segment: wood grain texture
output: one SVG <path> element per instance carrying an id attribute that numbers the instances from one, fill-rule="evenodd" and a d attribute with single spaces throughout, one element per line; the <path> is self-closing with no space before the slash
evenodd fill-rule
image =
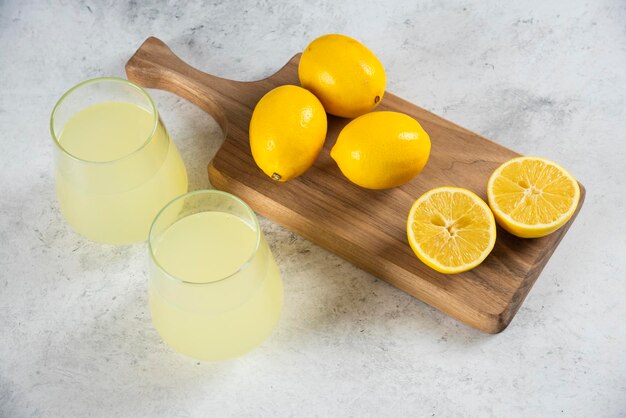
<path id="1" fill-rule="evenodd" d="M 297 67 L 300 55 L 295 55 L 280 71 L 265 79 L 252 82 L 242 82 L 222 79 L 194 69 L 175 56 L 165 44 L 156 38 L 149 38 L 126 64 L 128 79 L 143 86 L 170 91 L 196 104 L 214 117 L 225 132 L 224 144 L 208 167 L 209 177 L 215 187 L 240 196 L 256 211 L 466 324 L 488 333 L 499 333 L 510 323 L 539 275 L 576 216 L 584 200 L 585 190 L 581 184 L 581 200 L 574 216 L 564 227 L 547 237 L 536 239 L 520 239 L 498 228 L 495 249 L 480 266 L 468 272 L 451 276 L 438 273 L 421 263 L 408 246 L 405 225 L 410 207 L 416 198 L 433 187 L 448 185 L 468 188 L 486 200 L 486 185 L 491 172 L 502 163 L 518 154 L 387 92 L 377 110 L 392 110 L 405 113 L 417 119 L 430 135 L 432 143 L 431 156 L 423 172 L 415 179 L 399 188 L 377 191 L 362 189 L 345 179 L 329 154 L 341 129 L 349 120 L 329 116 L 328 133 L 324 149 L 313 167 L 302 176 L 287 183 L 274 182 L 258 169 L 251 156 L 248 137 L 249 120 L 256 102 L 269 90 L 283 84 L 298 84 Z"/>

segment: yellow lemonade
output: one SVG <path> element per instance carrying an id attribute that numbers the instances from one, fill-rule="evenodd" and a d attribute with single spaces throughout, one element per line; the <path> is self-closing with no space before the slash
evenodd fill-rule
<path id="1" fill-rule="evenodd" d="M 283 288 L 278 268 L 263 235 L 238 216 L 220 211 L 197 212 L 180 219 L 172 224 L 151 242 L 153 256 L 149 284 L 149 301 L 153 324 L 165 341 L 177 351 L 195 358 L 207 360 L 220 360 L 238 356 L 252 349 L 268 337 L 278 320 L 283 304 Z"/>
<path id="2" fill-rule="evenodd" d="M 186 171 L 178 150 L 170 139 L 166 130 L 155 114 L 131 102 L 113 101 L 99 103 L 86 108 L 73 115 L 63 126 L 58 136 L 58 143 L 66 153 L 57 152 L 56 175 L 57 195 L 63 214 L 76 231 L 95 241 L 116 244 L 138 242 L 147 238 L 151 222 L 162 207 L 175 197 L 187 191 L 188 183 Z"/>

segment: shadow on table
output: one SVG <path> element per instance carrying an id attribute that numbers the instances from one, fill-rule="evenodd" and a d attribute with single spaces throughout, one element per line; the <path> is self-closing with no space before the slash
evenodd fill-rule
<path id="1" fill-rule="evenodd" d="M 286 290 L 285 305 L 280 327 L 274 337 L 290 348 L 306 350 L 308 345 L 334 347 L 339 350 L 360 346 L 376 351 L 407 350 L 403 345 L 414 341 L 429 347 L 435 342 L 462 350 L 473 346 L 487 343 L 494 337 L 466 326 L 394 287 L 302 238 L 263 220 L 267 236 L 282 272 Z"/>

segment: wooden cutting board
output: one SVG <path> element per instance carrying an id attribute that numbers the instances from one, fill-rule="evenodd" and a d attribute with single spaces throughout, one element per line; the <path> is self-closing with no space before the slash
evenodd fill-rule
<path id="1" fill-rule="evenodd" d="M 216 77 L 192 68 L 177 57 L 162 41 L 152 37 L 145 41 L 125 66 L 129 80 L 146 87 L 167 90 L 191 101 L 214 117 L 225 133 L 225 141 L 208 168 L 210 180 L 215 187 L 232 193 L 244 199 L 255 211 L 297 233 L 466 324 L 488 333 L 499 333 L 509 324 L 560 241 L 575 218 L 584 200 L 585 191 L 581 184 L 581 200 L 576 212 L 567 225 L 551 235 L 540 239 L 519 239 L 499 228 L 495 249 L 480 266 L 468 272 L 450 276 L 437 273 L 420 262 L 409 247 L 406 236 L 405 224 L 410 207 L 416 198 L 433 187 L 448 185 L 468 188 L 486 200 L 487 178 L 497 166 L 518 154 L 387 92 L 377 110 L 392 110 L 405 113 L 417 119 L 430 135 L 432 143 L 431 155 L 423 172 L 408 184 L 390 190 L 376 191 L 362 189 L 345 179 L 329 154 L 339 132 L 350 120 L 329 116 L 328 133 L 324 149 L 313 167 L 302 176 L 287 183 L 275 182 L 261 172 L 254 163 L 249 147 L 248 128 L 253 108 L 259 99 L 272 88 L 285 84 L 299 84 L 297 70 L 300 54 L 296 55 L 279 71 L 266 79 L 252 82 L 240 82 Z"/>

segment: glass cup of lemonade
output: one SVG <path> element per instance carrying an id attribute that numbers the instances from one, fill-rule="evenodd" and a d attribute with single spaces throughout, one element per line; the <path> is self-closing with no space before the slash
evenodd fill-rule
<path id="1" fill-rule="evenodd" d="M 269 336 L 278 321 L 283 304 L 283 288 L 279 270 L 253 211 L 240 199 L 228 193 L 215 190 L 200 190 L 177 197 L 161 210 L 153 222 L 149 236 L 150 268 L 148 289 L 150 310 L 153 324 L 165 342 L 180 353 L 202 360 L 222 360 L 239 356 L 257 346 Z"/>
<path id="2" fill-rule="evenodd" d="M 56 190 L 61 210 L 68 222 L 77 232 L 94 241 L 112 244 L 123 244 L 146 241 L 152 220 L 160 209 L 173 198 L 186 192 L 188 185 L 187 173 L 180 155 L 160 119 L 155 104 L 144 89 L 126 80 L 115 78 L 98 78 L 78 84 L 63 95 L 54 108 L 51 116 L 50 127 L 54 143 Z"/>

